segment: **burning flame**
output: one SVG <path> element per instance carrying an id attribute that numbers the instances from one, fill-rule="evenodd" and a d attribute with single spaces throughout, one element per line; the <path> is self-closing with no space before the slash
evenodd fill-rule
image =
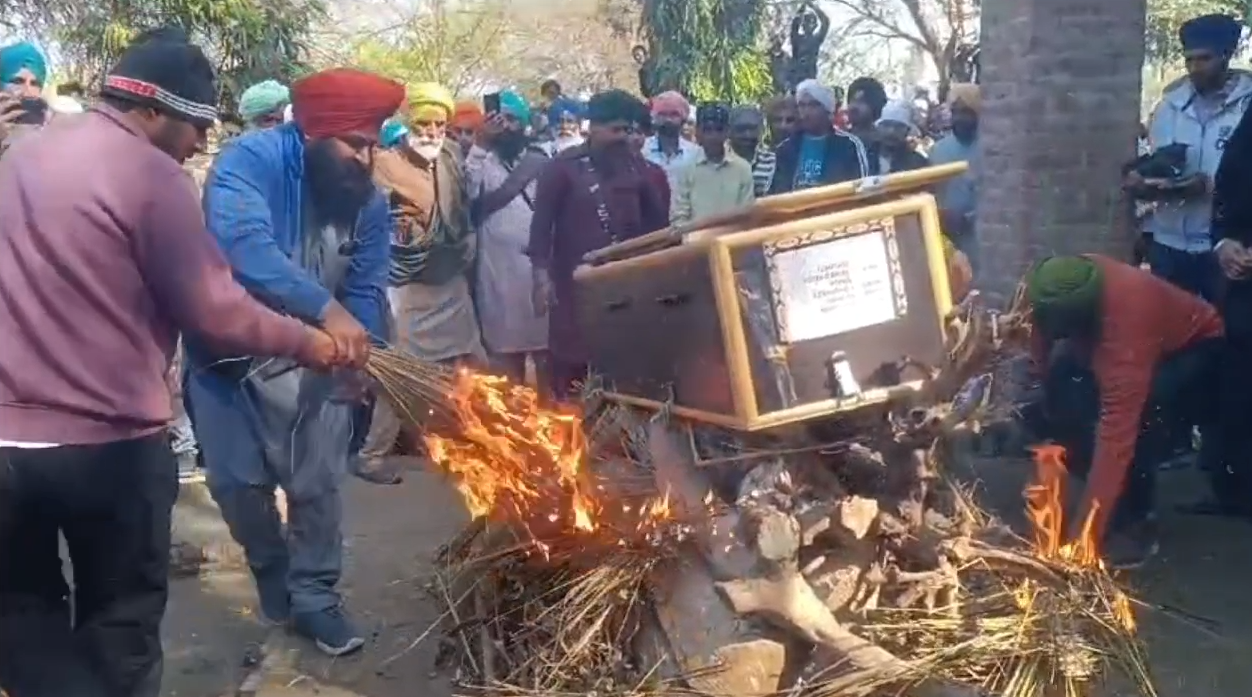
<path id="1" fill-rule="evenodd" d="M 1064 519 L 1064 485 L 1067 474 L 1065 463 L 1066 450 L 1061 446 L 1052 444 L 1033 447 L 1035 467 L 1035 482 L 1026 488 L 1027 512 L 1034 531 L 1035 552 L 1043 558 L 1083 566 L 1104 568 L 1099 553 L 1099 540 L 1093 529 L 1098 504 L 1093 505 L 1086 518 L 1076 539 L 1070 542 L 1065 542 L 1066 527 Z"/>
<path id="2" fill-rule="evenodd" d="M 1082 569 L 1106 569 L 1099 551 L 1099 537 L 1093 528 L 1099 504 L 1094 502 L 1074 540 L 1065 542 L 1066 528 L 1064 517 L 1064 487 L 1067 474 L 1065 463 L 1066 451 L 1061 445 L 1049 444 L 1034 447 L 1035 481 L 1025 489 L 1027 514 L 1033 529 L 1035 555 L 1043 559 Z M 1133 631 L 1136 626 L 1129 598 L 1117 590 L 1112 599 L 1113 611 L 1119 622 L 1129 631 Z M 1016 590 L 1017 602 L 1023 607 L 1029 606 L 1037 590 L 1029 581 Z"/>
<path id="3" fill-rule="evenodd" d="M 455 376 L 451 398 L 455 416 L 450 435 L 427 434 L 425 440 L 431 462 L 451 476 L 472 516 L 497 518 L 507 515 L 526 525 L 588 533 L 599 529 L 609 507 L 603 502 L 584 467 L 589 456 L 580 413 L 569 407 L 550 409 L 540 405 L 537 393 L 528 386 L 511 384 L 507 379 L 460 369 Z M 640 529 L 672 515 L 667 495 L 651 500 L 634 510 L 622 505 L 622 512 L 631 513 Z"/>

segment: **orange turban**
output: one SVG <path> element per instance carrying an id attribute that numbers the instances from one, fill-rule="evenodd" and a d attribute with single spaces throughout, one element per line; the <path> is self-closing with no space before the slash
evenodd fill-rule
<path id="1" fill-rule="evenodd" d="M 316 73 L 296 82 L 291 89 L 291 100 L 294 120 L 307 137 L 318 138 L 350 135 L 376 139 L 384 121 L 396 113 L 405 97 L 405 89 L 401 84 L 375 74 L 348 68 L 336 68 Z"/>
<path id="2" fill-rule="evenodd" d="M 458 101 L 455 106 L 449 125 L 454 128 L 472 130 L 477 131 L 483 124 L 485 120 L 485 114 L 480 104 L 476 101 Z"/>

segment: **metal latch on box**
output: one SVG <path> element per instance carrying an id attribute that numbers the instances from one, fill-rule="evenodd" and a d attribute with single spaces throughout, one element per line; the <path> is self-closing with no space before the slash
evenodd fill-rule
<path id="1" fill-rule="evenodd" d="M 837 351 L 832 353 L 827 361 L 827 387 L 830 391 L 833 398 L 838 399 L 846 399 L 860 396 L 863 390 L 855 378 L 845 352 Z"/>

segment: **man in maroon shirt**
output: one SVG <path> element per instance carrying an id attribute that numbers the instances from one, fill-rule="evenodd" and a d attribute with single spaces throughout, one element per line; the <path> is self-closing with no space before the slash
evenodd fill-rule
<path id="1" fill-rule="evenodd" d="M 574 383 L 586 375 L 588 358 L 578 332 L 574 300 L 573 270 L 588 252 L 668 226 L 668 208 L 663 204 L 661 191 L 651 182 L 648 166 L 637 150 L 630 148 L 629 135 L 642 107 L 638 99 L 618 89 L 594 95 L 588 104 L 587 116 L 591 124 L 587 142 L 560 152 L 538 178 L 528 251 L 534 269 L 536 311 L 549 313 L 549 345 L 552 361 L 552 379 L 557 397 L 566 397 Z"/>
<path id="2" fill-rule="evenodd" d="M 65 120 L 14 146 L 0 162 L 0 377 L 0 687 L 13 697 L 155 697 L 160 690 L 162 654 L 159 630 L 167 599 L 171 509 L 177 493 L 177 467 L 165 433 L 173 412 L 164 378 L 180 330 L 227 354 L 287 357 L 317 369 L 363 364 L 368 348 L 366 333 L 339 308 L 328 312 L 320 331 L 264 308 L 237 285 L 214 239 L 206 232 L 196 196 L 180 163 L 197 150 L 216 114 L 212 64 L 179 32 L 158 32 L 134 43 L 107 77 L 100 104 L 83 117 Z M 73 567 L 73 622 L 58 549 L 58 532 L 64 535 Z"/>

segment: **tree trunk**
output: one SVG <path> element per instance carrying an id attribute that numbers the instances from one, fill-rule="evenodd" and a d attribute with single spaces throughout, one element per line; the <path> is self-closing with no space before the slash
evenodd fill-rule
<path id="1" fill-rule="evenodd" d="M 1124 217 L 1130 210 L 1120 191 L 1120 167 L 1135 155 L 1144 49 L 1145 0 L 1004 0 L 983 6 L 982 116 L 980 130 L 979 201 L 977 223 L 980 246 L 980 285 L 993 294 L 1009 293 L 1030 262 L 1051 254 L 1098 252 L 1129 260 L 1133 241 Z"/>

